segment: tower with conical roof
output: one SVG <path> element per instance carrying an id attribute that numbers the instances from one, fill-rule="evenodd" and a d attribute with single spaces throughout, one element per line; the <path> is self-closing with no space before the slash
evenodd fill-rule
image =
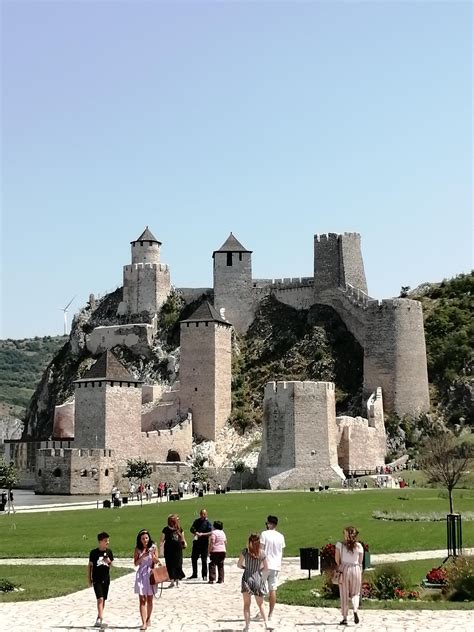
<path id="1" fill-rule="evenodd" d="M 130 316 L 146 313 L 151 317 L 158 312 L 170 293 L 171 285 L 168 265 L 160 263 L 160 250 L 161 242 L 157 240 L 147 226 L 141 235 L 135 240 L 131 242 L 131 264 L 123 267 L 123 299 L 118 308 L 118 314 Z"/>
<path id="2" fill-rule="evenodd" d="M 231 337 L 232 325 L 218 314 L 212 305 L 205 301 L 188 319 L 181 321 L 180 328 L 180 343 L 181 347 L 180 366 L 180 407 L 183 412 L 191 410 L 193 422 L 193 433 L 205 439 L 215 441 L 220 430 L 229 418 L 231 411 Z"/>
<path id="3" fill-rule="evenodd" d="M 247 250 L 235 237 L 231 232 L 228 238 L 220 248 L 213 253 L 214 303 L 217 312 L 224 308 L 226 317 L 233 325 L 237 332 L 241 333 L 245 332 L 252 321 L 254 315 L 252 285 L 252 264 L 251 259 L 252 251 Z"/>
<path id="4" fill-rule="evenodd" d="M 141 381 L 133 377 L 112 352 L 105 351 L 87 373 L 80 379 L 76 380 L 75 399 L 74 448 L 87 449 L 93 448 L 113 450 L 117 461 L 125 462 L 127 458 L 135 458 L 140 455 L 141 411 Z"/>

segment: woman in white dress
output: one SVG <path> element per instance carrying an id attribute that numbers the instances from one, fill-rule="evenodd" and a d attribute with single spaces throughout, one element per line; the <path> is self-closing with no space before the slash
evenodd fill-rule
<path id="1" fill-rule="evenodd" d="M 357 540 L 358 530 L 351 526 L 347 526 L 343 532 L 345 541 L 336 543 L 335 559 L 339 572 L 340 570 L 339 584 L 341 603 L 342 620 L 339 625 L 347 625 L 347 620 L 349 609 L 349 597 L 351 600 L 354 613 L 354 621 L 357 625 L 359 622 L 358 612 L 362 579 L 362 564 L 364 552 L 362 545 Z"/>

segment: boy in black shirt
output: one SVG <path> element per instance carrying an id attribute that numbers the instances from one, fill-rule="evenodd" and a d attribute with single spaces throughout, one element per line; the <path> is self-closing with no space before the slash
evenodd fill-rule
<path id="1" fill-rule="evenodd" d="M 102 624 L 103 613 L 106 599 L 107 599 L 110 581 L 110 567 L 114 558 L 112 551 L 108 548 L 109 542 L 109 536 L 106 532 L 102 532 L 97 535 L 98 541 L 98 548 L 91 550 L 89 555 L 88 572 L 88 583 L 89 587 L 93 586 L 97 601 L 97 607 L 98 613 L 95 626 L 99 628 Z"/>

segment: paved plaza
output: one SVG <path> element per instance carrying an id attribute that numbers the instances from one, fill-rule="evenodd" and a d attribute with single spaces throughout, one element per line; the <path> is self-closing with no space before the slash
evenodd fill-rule
<path id="1" fill-rule="evenodd" d="M 235 558 L 226 561 L 224 585 L 209 585 L 200 581 L 183 581 L 178 588 L 164 588 L 160 599 L 155 599 L 154 613 L 149 630 L 159 632 L 234 632 L 241 631 L 244 626 L 240 588 L 241 571 L 237 568 Z M 12 632 L 38 631 L 93 630 L 96 613 L 93 589 L 86 589 L 67 596 L 34 602 L 6 603 L 0 605 L 0 629 Z M 473 629 L 472 614 L 467 611 L 422 611 L 364 610 L 362 605 L 360 624 L 356 627 L 349 616 L 349 627 L 366 632 L 426 631 L 446 631 L 466 632 Z M 272 623 L 276 632 L 342 630 L 345 626 L 339 626 L 340 614 L 336 608 L 318 608 L 277 605 Z M 112 582 L 104 619 L 108 630 L 138 630 L 140 626 L 137 598 L 133 592 L 134 574 L 129 574 Z M 443 553 L 439 551 L 426 551 L 418 553 L 374 556 L 376 562 L 419 558 L 442 557 Z M 298 558 L 286 558 L 282 571 L 282 580 L 307 577 L 307 571 L 300 571 Z M 39 572 L 42 564 L 58 564 L 58 559 L 42 560 L 2 560 L 2 563 L 20 564 L 32 562 L 32 572 Z M 84 580 L 86 581 L 86 559 L 64 559 L 59 563 L 84 565 Z M 264 631 L 263 623 L 251 621 L 250 632 Z M 134 567 L 129 559 L 116 560 L 116 566 Z M 185 560 L 185 573 L 190 574 L 190 560 Z M 252 615 L 257 614 L 257 608 L 253 604 Z"/>

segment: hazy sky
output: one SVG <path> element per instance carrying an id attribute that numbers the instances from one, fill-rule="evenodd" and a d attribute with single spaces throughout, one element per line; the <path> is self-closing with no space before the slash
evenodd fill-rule
<path id="1" fill-rule="evenodd" d="M 173 285 L 189 287 L 212 286 L 212 254 L 232 232 L 252 252 L 254 277 L 309 276 L 313 269 L 313 237 L 314 233 L 360 231 L 370 295 L 379 298 L 397 295 L 401 286 L 439 280 L 470 269 L 472 262 L 472 11 L 471 2 L 277 2 L 41 1 L 2 0 L 2 137 L 2 338 L 63 333 L 60 309 L 76 294 L 69 317 L 86 301 L 89 293 L 102 294 L 122 284 L 122 266 L 130 262 L 130 241 L 137 238 L 147 224 L 162 243 L 162 261 L 170 266 Z"/>

